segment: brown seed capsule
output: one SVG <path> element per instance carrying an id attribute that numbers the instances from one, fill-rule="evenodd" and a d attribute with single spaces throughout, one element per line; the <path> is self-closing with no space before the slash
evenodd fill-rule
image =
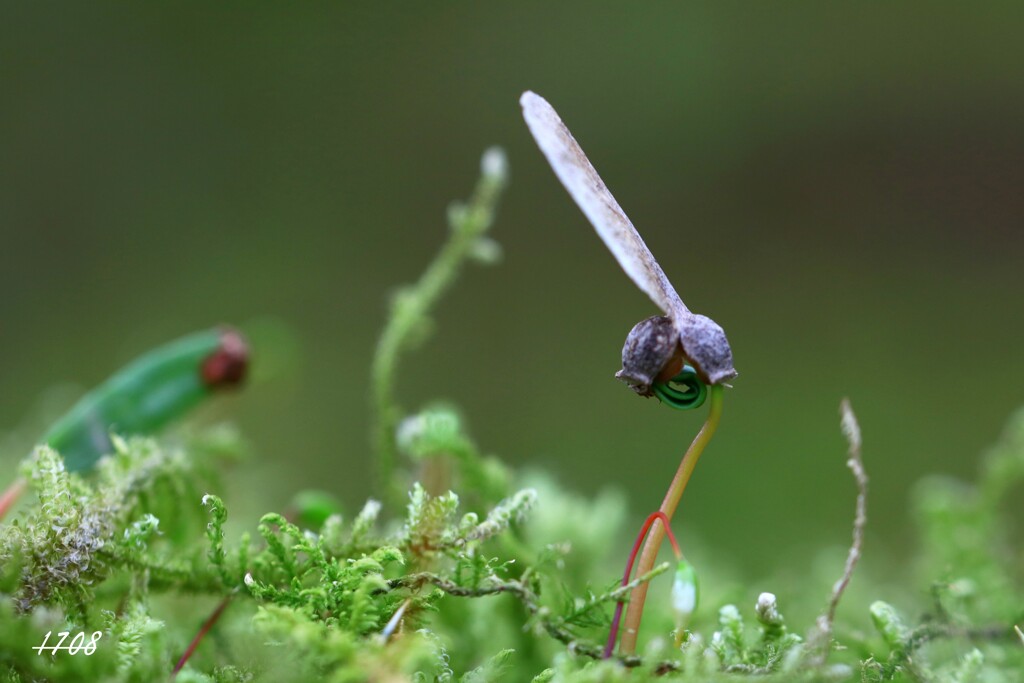
<path id="1" fill-rule="evenodd" d="M 733 358 L 731 348 L 722 327 L 706 316 L 686 312 L 676 322 L 683 353 L 689 364 L 693 366 L 702 380 L 707 384 L 714 385 L 729 381 L 738 375 L 733 365 Z"/>
<path id="2" fill-rule="evenodd" d="M 237 386 L 244 380 L 248 366 L 248 347 L 243 336 L 233 328 L 225 327 L 221 329 L 220 346 L 204 360 L 201 370 L 201 375 L 206 386 L 212 389 Z"/>
<path id="3" fill-rule="evenodd" d="M 634 326 L 627 336 L 622 352 L 622 368 L 615 376 L 630 386 L 637 394 L 647 397 L 652 396 L 651 386 L 668 366 L 681 366 L 678 332 L 671 319 L 664 316 L 653 316 L 642 321 Z"/>
<path id="4" fill-rule="evenodd" d="M 706 384 L 715 384 L 727 381 L 737 375 L 733 367 L 731 349 L 721 327 L 705 316 L 686 312 L 682 326 L 665 316 L 653 316 L 638 323 L 628 334 L 622 350 L 622 368 L 615 376 L 625 382 L 640 396 L 652 396 L 651 385 L 656 381 L 667 381 L 679 373 L 684 362 L 689 363 Z"/>

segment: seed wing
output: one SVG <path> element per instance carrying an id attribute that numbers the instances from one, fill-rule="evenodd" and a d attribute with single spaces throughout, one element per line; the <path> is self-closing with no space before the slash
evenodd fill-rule
<path id="1" fill-rule="evenodd" d="M 625 272 L 644 293 L 666 314 L 678 322 L 689 312 L 658 263 L 583 151 L 551 105 L 539 95 L 527 90 L 520 99 L 525 120 L 538 145 L 548 160 L 555 173 Z"/>

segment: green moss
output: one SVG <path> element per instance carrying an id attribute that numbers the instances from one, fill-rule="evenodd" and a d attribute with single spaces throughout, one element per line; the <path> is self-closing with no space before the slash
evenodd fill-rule
<path id="1" fill-rule="evenodd" d="M 493 153 L 470 204 L 453 210 L 450 241 L 417 284 L 398 295 L 374 365 L 375 443 L 382 473 L 381 502 L 371 499 L 349 520 L 340 511 L 347 508 L 320 493 L 296 496 L 290 513 L 267 512 L 254 527 L 234 535 L 227 523 L 232 503 L 218 476 L 242 451 L 230 430 L 161 439 L 115 439 L 116 451 L 87 475 L 69 474 L 58 452 L 41 446 L 24 463 L 34 499 L 0 529 L 0 681 L 164 681 L 196 635 L 209 630 L 177 677 L 177 681 L 540 681 L 573 683 L 621 681 L 881 681 L 1008 682 L 1024 680 L 1024 644 L 1012 627 L 1024 621 L 1024 591 L 1003 505 L 1024 478 L 1024 411 L 1013 418 L 1001 442 L 986 456 L 977 483 L 929 478 L 916 488 L 914 506 L 921 542 L 916 604 L 895 606 L 876 600 L 880 589 L 861 576 L 833 628 L 822 631 L 820 622 L 790 623 L 782 613 L 823 614 L 829 610 L 827 583 L 818 592 L 780 580 L 776 596 L 741 586 L 728 595 L 726 570 L 703 582 L 702 604 L 676 649 L 668 578 L 658 579 L 645 620 L 645 649 L 635 658 L 599 660 L 616 601 L 629 594 L 616 581 L 626 543 L 627 502 L 614 490 L 586 499 L 538 471 L 516 472 L 477 447 L 456 408 L 436 404 L 408 414 L 394 400 L 399 356 L 422 338 L 431 307 L 453 281 L 464 259 L 494 254 L 486 235 L 506 172 Z M 101 632 L 94 655 L 36 654 L 46 632 Z M 670 567 L 665 563 L 639 581 L 653 580 Z"/>

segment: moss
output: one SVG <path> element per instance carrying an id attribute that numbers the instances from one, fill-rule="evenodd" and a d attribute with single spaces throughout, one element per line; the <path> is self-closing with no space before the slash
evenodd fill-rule
<path id="1" fill-rule="evenodd" d="M 174 437 L 115 439 L 115 450 L 88 475 L 68 474 L 59 453 L 42 446 L 24 464 L 35 499 L 0 529 L 0 681 L 163 681 L 179 662 L 178 681 L 540 681 L 573 683 L 646 680 L 729 681 L 1022 681 L 1024 646 L 1013 625 L 1024 621 L 1024 597 L 1003 503 L 1024 477 L 1024 411 L 1012 419 L 1005 436 L 985 458 L 977 483 L 931 478 L 920 483 L 913 500 L 922 545 L 917 573 L 921 604 L 897 607 L 874 599 L 875 588 L 864 576 L 841 613 L 849 622 L 830 623 L 842 588 L 829 601 L 827 584 L 819 594 L 795 586 L 740 603 L 727 601 L 719 580 L 705 590 L 704 603 L 687 632 L 673 635 L 671 600 L 652 600 L 644 622 L 652 635 L 638 657 L 599 660 L 614 607 L 638 581 L 655 580 L 668 564 L 622 588 L 613 580 L 621 561 L 608 550 L 625 546 L 627 503 L 614 491 L 586 499 L 539 472 L 516 472 L 478 448 L 455 407 L 433 404 L 409 414 L 394 402 L 396 370 L 401 354 L 413 348 L 437 299 L 454 281 L 464 260 L 494 256 L 495 246 L 486 235 L 505 176 L 504 163 L 491 151 L 482 180 L 469 204 L 452 210 L 450 241 L 419 282 L 398 295 L 374 365 L 375 447 L 382 475 L 381 500 L 369 499 L 350 520 L 341 515 L 342 506 L 321 494 L 297 495 L 291 513 L 267 512 L 255 527 L 235 536 L 226 531 L 231 504 L 218 476 L 243 450 L 230 430 Z M 33 651 L 47 632 L 100 632 L 93 656 L 41 655 Z M 828 622 L 790 623 L 789 605 L 828 616 Z M 668 595 L 670 579 L 660 579 L 656 590 Z"/>

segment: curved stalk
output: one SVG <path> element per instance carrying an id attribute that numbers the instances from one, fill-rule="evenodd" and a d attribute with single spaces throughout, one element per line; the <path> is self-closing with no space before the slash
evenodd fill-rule
<path id="1" fill-rule="evenodd" d="M 707 419 L 699 432 L 684 455 L 659 510 L 670 521 L 701 454 L 715 433 L 722 414 L 723 390 L 721 385 L 713 385 L 710 389 L 711 406 Z M 635 653 L 641 618 L 648 588 L 648 583 L 639 584 L 632 592 L 627 609 L 621 641 L 621 653 L 627 655 Z M 654 566 L 660 547 L 665 535 L 665 527 L 660 517 L 654 524 L 648 536 L 636 571 L 641 575 L 649 571 Z"/>
<path id="2" fill-rule="evenodd" d="M 660 520 L 664 525 L 677 560 L 682 560 L 682 553 L 664 513 L 659 510 L 648 516 L 641 528 L 627 561 L 623 578 L 620 585 L 624 588 L 628 585 L 633 566 L 642 544 L 651 526 L 655 521 Z M 610 629 L 609 636 L 602 656 L 603 660 L 610 658 L 614 650 L 624 603 L 620 599 L 616 606 Z"/>

